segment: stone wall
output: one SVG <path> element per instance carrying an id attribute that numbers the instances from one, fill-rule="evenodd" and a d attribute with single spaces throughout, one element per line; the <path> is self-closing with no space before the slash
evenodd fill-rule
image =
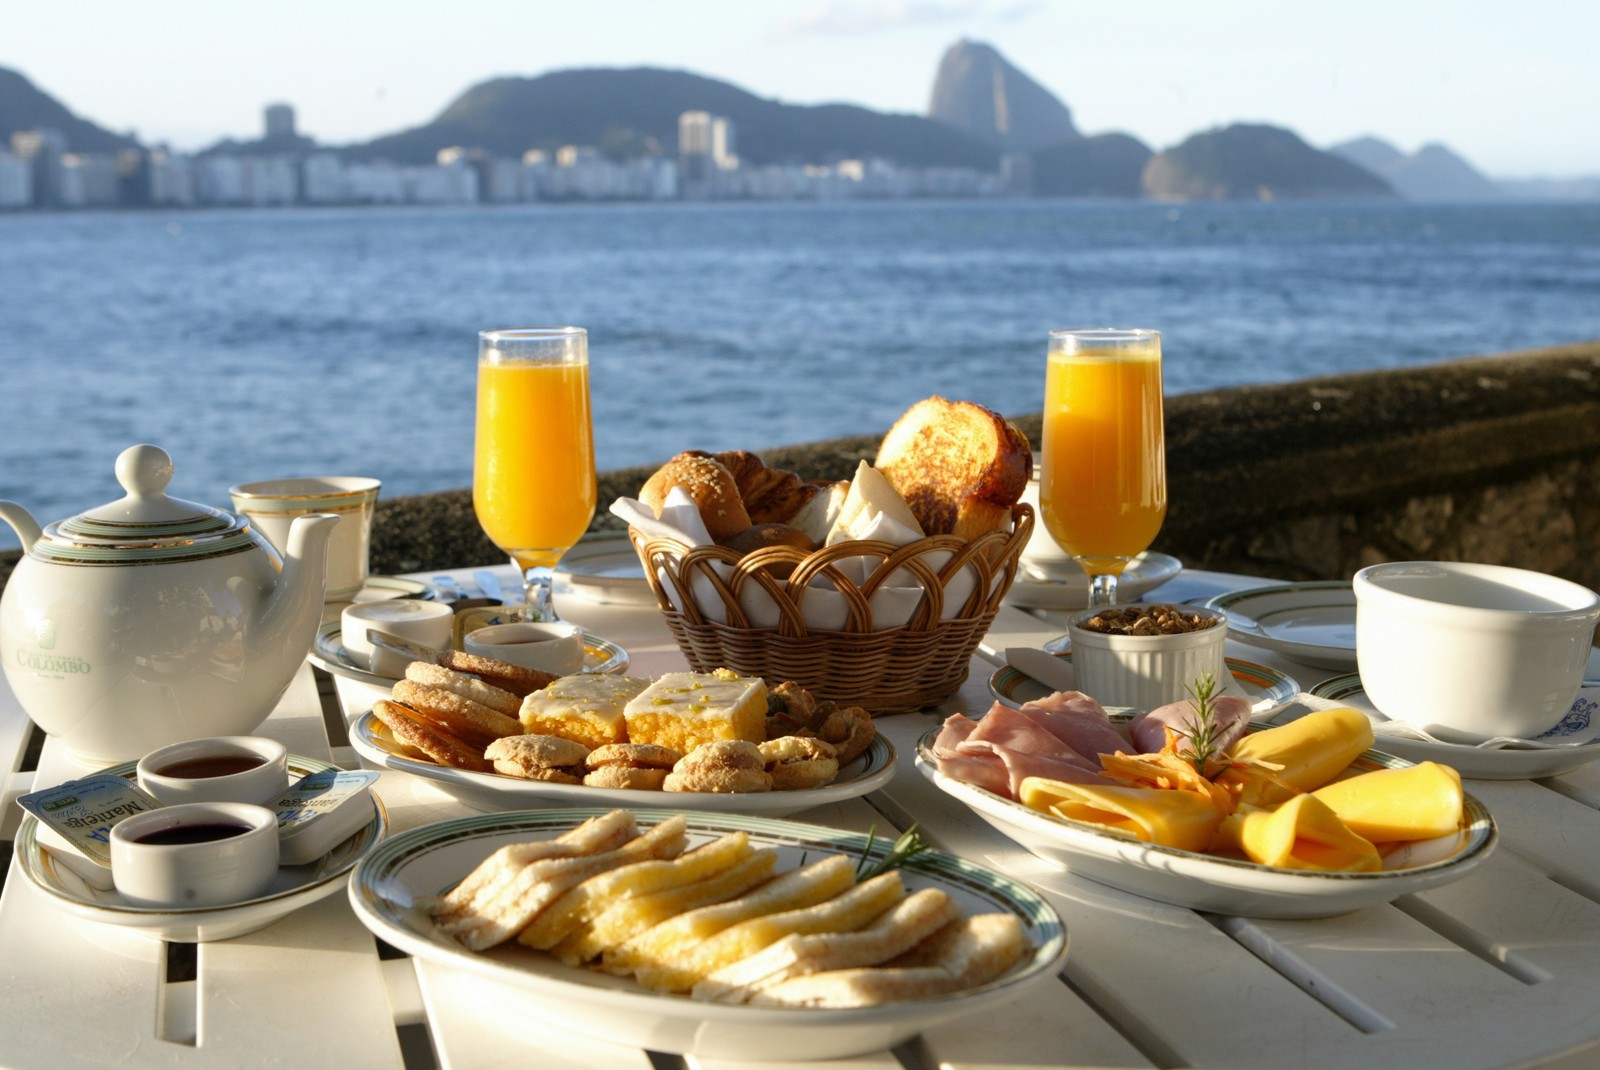
<path id="1" fill-rule="evenodd" d="M 1176 555 L 1189 566 L 1295 579 L 1344 579 L 1364 565 L 1384 560 L 1441 559 L 1503 563 L 1554 573 L 1600 589 L 1600 416 L 1600 342 L 1424 366 L 1176 396 L 1166 399 L 1170 513 L 1154 548 Z M 467 490 L 380 501 L 373 538 L 373 570 L 382 573 L 425 571 L 451 566 L 500 563 L 502 555 L 479 531 Z M 845 478 L 876 451 L 877 435 L 761 451 L 765 461 L 812 478 Z M 600 502 L 635 493 L 654 466 L 603 473 Z M 1041 417 L 1014 417 L 1037 445 Z M 14 552 L 0 556 L 0 582 L 16 561 Z M 617 526 L 602 507 L 595 528 Z"/>

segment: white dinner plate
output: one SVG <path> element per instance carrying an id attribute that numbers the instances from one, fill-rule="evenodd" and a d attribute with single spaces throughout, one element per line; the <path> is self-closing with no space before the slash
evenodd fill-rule
<path id="1" fill-rule="evenodd" d="M 1013 583 L 1004 600 L 1018 607 L 1058 610 L 1078 609 L 1088 606 L 1088 584 L 1086 576 L 1075 562 L 1034 562 L 1024 558 Z M 1178 576 L 1183 570 L 1182 563 L 1174 556 L 1146 551 L 1132 560 L 1118 581 L 1118 598 L 1123 601 L 1135 601 L 1146 592 Z"/>
<path id="2" fill-rule="evenodd" d="M 1299 683 L 1277 669 L 1238 659 L 1225 658 L 1225 664 L 1239 690 L 1251 703 L 1253 715 L 1259 717 L 1293 699 L 1299 692 Z M 1000 702 L 1015 708 L 1028 702 L 1042 699 L 1053 693 L 1047 685 L 1010 665 L 1000 666 L 991 676 L 988 683 L 990 694 Z M 1070 665 L 1072 654 L 1068 651 L 1053 655 Z M 1108 712 L 1119 712 L 1122 708 L 1108 708 Z"/>
<path id="3" fill-rule="evenodd" d="M 935 727 L 919 740 L 915 764 L 921 773 L 943 791 L 962 802 L 993 827 L 1034 854 L 1091 880 L 1173 905 L 1216 913 L 1265 918 L 1309 918 L 1333 916 L 1457 881 L 1489 855 L 1498 839 L 1497 828 L 1487 810 L 1471 795 L 1465 796 L 1467 827 L 1458 834 L 1415 847 L 1411 867 L 1364 873 L 1333 873 L 1275 867 L 1142 842 L 1101 827 L 1040 812 L 986 790 L 939 774 L 931 747 L 940 730 Z M 1368 750 L 1350 766 L 1360 772 L 1413 764 L 1395 756 Z"/>
<path id="4" fill-rule="evenodd" d="M 881 734 L 875 735 L 864 753 L 841 768 L 835 780 L 819 787 L 799 790 L 744 793 L 668 792 L 553 783 L 441 766 L 422 758 L 406 756 L 383 724 L 368 711 L 356 720 L 351 733 L 351 745 L 368 761 L 383 768 L 404 771 L 429 780 L 465 804 L 481 811 L 501 811 L 543 806 L 594 806 L 631 807 L 643 805 L 669 806 L 686 811 L 713 811 L 781 817 L 817 806 L 859 797 L 884 786 L 893 776 L 898 762 L 892 745 Z"/>
<path id="5" fill-rule="evenodd" d="M 317 860 L 298 866 L 282 866 L 264 894 L 243 902 L 200 908 L 133 907 L 115 889 L 95 890 L 55 860 L 37 839 L 38 822 L 31 814 L 24 819 L 15 843 L 18 865 L 34 886 L 67 912 L 90 921 L 121 927 L 155 939 L 186 942 L 203 942 L 228 939 L 261 929 L 298 909 L 340 890 L 353 867 L 384 837 L 388 827 L 387 813 L 377 793 L 371 792 L 373 816 L 369 823 Z M 308 774 L 336 768 L 318 760 L 292 755 L 288 756 L 288 771 L 291 783 Z M 126 762 L 103 771 L 133 780 L 137 762 Z"/>
<path id="6" fill-rule="evenodd" d="M 1320 581 L 1251 588 L 1213 596 L 1203 605 L 1226 613 L 1229 623 L 1229 637 L 1241 643 L 1280 652 L 1299 661 L 1324 668 L 1349 669 L 1356 665 L 1355 626 L 1355 596 L 1350 581 Z"/>
<path id="7" fill-rule="evenodd" d="M 585 539 L 564 554 L 555 570 L 555 580 L 570 586 L 578 597 L 597 602 L 656 605 L 657 600 L 646 579 L 639 558 L 626 534 L 620 533 L 613 536 L 601 536 Z"/>
<path id="8" fill-rule="evenodd" d="M 358 867 L 349 889 L 356 916 L 379 938 L 421 959 L 481 980 L 474 996 L 500 1004 L 517 1021 L 546 1021 L 595 1037 L 650 1050 L 740 1062 L 776 1059 L 787 1061 L 834 1058 L 889 1048 L 936 1024 L 1009 1003 L 1037 984 L 1054 982 L 1067 954 L 1067 934 L 1057 913 L 1030 887 L 974 863 L 935 851 L 920 856 L 901 871 L 907 888 L 940 887 L 964 914 L 1010 912 L 1020 919 L 1032 951 L 1010 973 L 986 985 L 946 997 L 852 1009 L 778 1008 L 727 1004 L 653 992 L 628 979 L 581 967 L 568 967 L 546 954 L 511 943 L 487 953 L 471 953 L 439 930 L 415 902 L 448 890 L 498 847 L 554 837 L 605 810 L 530 811 L 456 819 L 408 831 L 385 843 Z M 868 836 L 804 824 L 718 814 L 694 814 L 688 822 L 691 846 L 734 831 L 746 831 L 753 845 L 778 849 L 778 868 L 785 871 L 836 853 L 878 859 L 886 854 L 893 836 L 879 836 L 867 852 Z M 673 815 L 671 810 L 637 810 L 640 826 L 649 827 Z"/>
<path id="9" fill-rule="evenodd" d="M 372 575 L 367 578 L 362 589 L 349 599 L 353 602 L 364 602 L 401 599 L 411 599 L 431 601 L 443 600 L 443 592 L 431 585 L 415 580 L 403 577 Z"/>
<path id="10" fill-rule="evenodd" d="M 323 623 L 319 628 L 308 657 L 313 664 L 333 675 L 388 691 L 397 679 L 372 673 L 352 656 L 342 643 L 342 625 L 338 619 Z M 585 632 L 585 657 L 583 671 L 594 673 L 622 673 L 628 667 L 630 659 L 628 652 L 618 644 L 593 634 Z"/>
<path id="11" fill-rule="evenodd" d="M 1380 726 L 1378 740 L 1384 749 L 1415 762 L 1434 761 L 1454 767 L 1463 777 L 1480 779 L 1515 780 L 1556 776 L 1573 770 L 1600 758 L 1600 740 L 1564 747 L 1481 747 L 1437 741 L 1419 740 L 1397 735 L 1383 734 Z M 1358 674 L 1350 673 L 1326 679 L 1308 690 L 1310 695 L 1358 708 L 1380 722 L 1387 719 L 1368 700 Z"/>

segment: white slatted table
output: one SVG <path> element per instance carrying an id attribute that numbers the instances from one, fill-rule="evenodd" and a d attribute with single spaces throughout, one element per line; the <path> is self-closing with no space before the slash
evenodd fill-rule
<path id="1" fill-rule="evenodd" d="M 1489 861 L 1454 886 L 1329 920 L 1269 922 L 1193 913 L 1097 885 L 1035 859 L 923 779 L 911 765 L 915 740 L 944 713 L 886 717 L 878 725 L 899 751 L 902 767 L 889 787 L 865 799 L 809 811 L 797 819 L 857 830 L 916 822 L 935 844 L 1036 884 L 1062 913 L 1071 933 L 1071 953 L 1061 981 L 983 1018 L 945 1025 L 896 1050 L 823 1065 L 830 1067 L 1427 1067 L 1600 1066 L 1600 771 L 1593 767 L 1539 782 L 1468 782 L 1500 822 L 1502 845 Z M 0 903 L 0 1067 L 488 1067 L 719 1068 L 729 1064 L 664 1056 L 530 1027 L 468 980 L 380 948 L 338 894 L 252 935 L 193 947 L 148 940 L 64 915 L 33 888 L 12 862 Z M 4 773 L 0 835 L 9 843 L 18 825 L 15 795 L 85 772 L 47 741 L 34 769 L 26 768 L 27 723 L 10 692 L 0 685 L 0 767 Z M 683 661 L 654 610 L 567 600 L 566 615 L 628 648 L 639 676 L 683 668 Z M 316 686 L 308 668 L 263 728 L 296 753 L 356 764 L 352 750 L 330 744 Z M 1060 625 L 1007 609 L 1000 614 L 966 685 L 945 711 L 982 712 L 996 650 L 1049 639 Z M 467 812 L 459 803 L 413 776 L 385 772 L 378 785 L 396 831 Z M 1187 598 L 1251 583 L 1245 578 L 1191 572 L 1175 581 L 1167 598 Z M 1230 652 L 1285 669 L 1307 687 L 1330 673 L 1241 647 Z"/>

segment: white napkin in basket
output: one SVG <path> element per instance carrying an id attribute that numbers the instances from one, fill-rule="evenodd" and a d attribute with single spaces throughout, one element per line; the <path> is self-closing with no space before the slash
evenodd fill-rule
<path id="1" fill-rule="evenodd" d="M 713 542 L 691 498 L 680 488 L 671 489 L 659 518 L 643 503 L 631 498 L 618 498 L 609 511 L 649 537 L 669 538 L 690 547 L 709 545 Z M 874 626 L 879 630 L 907 624 L 923 597 L 923 590 L 909 570 L 901 569 L 869 599 Z M 849 623 L 849 604 L 826 577 L 818 576 L 800 599 L 801 616 L 809 628 L 824 631 L 842 631 Z M 739 604 L 752 628 L 776 628 L 781 615 L 770 594 L 757 583 L 747 583 L 740 593 Z M 860 530 L 872 533 L 870 537 L 903 546 L 923 537 L 921 532 L 891 518 L 886 510 L 873 510 Z M 699 575 L 691 581 L 691 597 L 704 618 L 719 623 L 727 623 L 726 607 L 710 581 Z M 974 570 L 968 567 L 950 579 L 944 591 L 943 619 L 954 618 L 970 595 L 976 579 Z M 864 583 L 883 559 L 879 554 L 841 559 L 836 566 L 857 585 Z M 923 558 L 931 568 L 942 568 L 949 554 L 929 554 Z M 673 585 L 657 573 L 677 609 L 683 609 Z M 718 563 L 713 569 L 726 579 L 732 575 L 732 568 Z"/>

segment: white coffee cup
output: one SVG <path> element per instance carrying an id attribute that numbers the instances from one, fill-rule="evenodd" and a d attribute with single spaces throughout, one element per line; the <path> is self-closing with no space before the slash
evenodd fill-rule
<path id="1" fill-rule="evenodd" d="M 289 529 L 295 517 L 312 513 L 338 513 L 341 519 L 328 544 L 326 601 L 344 601 L 360 591 L 368 577 L 371 523 L 381 484 L 377 479 L 365 477 L 310 477 L 269 480 L 237 484 L 229 490 L 234 509 L 248 520 L 281 554 L 286 546 Z"/>
<path id="2" fill-rule="evenodd" d="M 341 643 L 348 654 L 359 663 L 372 668 L 373 645 L 366 634 L 370 628 L 436 650 L 443 650 L 450 646 L 455 612 L 443 602 L 429 602 L 410 599 L 393 599 L 380 601 L 353 603 L 341 611 Z"/>
<path id="3" fill-rule="evenodd" d="M 582 670 L 585 652 L 582 629 L 575 624 L 518 622 L 490 626 L 467 633 L 462 642 L 465 652 L 563 676 L 575 674 Z"/>
<path id="4" fill-rule="evenodd" d="M 237 903 L 258 897 L 268 889 L 278 869 L 277 813 L 265 807 L 246 803 L 198 802 L 167 806 L 137 814 L 116 823 L 109 833 L 113 883 L 122 897 L 137 906 L 195 908 Z"/>
<path id="5" fill-rule="evenodd" d="M 135 774 L 140 787 L 165 805 L 201 802 L 271 803 L 288 788 L 286 746 L 274 740 L 253 736 L 217 736 L 184 741 L 151 751 L 138 761 Z"/>

